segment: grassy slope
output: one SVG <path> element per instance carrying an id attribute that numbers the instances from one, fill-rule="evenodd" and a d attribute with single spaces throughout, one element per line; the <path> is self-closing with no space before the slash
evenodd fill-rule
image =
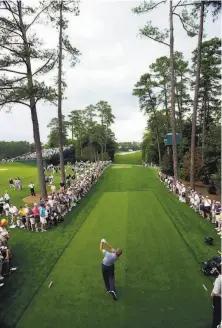
<path id="1" fill-rule="evenodd" d="M 210 290 L 211 282 L 198 271 L 199 265 L 198 261 L 215 254 L 219 248 L 219 242 L 211 248 L 204 245 L 204 236 L 209 235 L 216 236 L 213 227 L 199 217 L 185 205 L 181 204 L 156 180 L 155 170 L 137 167 L 130 169 L 108 169 L 103 178 L 97 185 L 93 193 L 89 194 L 74 219 L 66 224 L 49 233 L 32 235 L 37 243 L 35 253 L 35 242 L 31 243 L 25 254 L 31 258 L 21 265 L 20 279 L 24 279 L 27 286 L 17 285 L 19 300 L 11 298 L 7 305 L 7 313 L 13 313 L 13 319 L 6 318 L 8 322 L 18 318 L 34 290 L 40 287 L 35 297 L 19 322 L 18 327 L 90 327 L 143 327 L 159 327 L 204 328 L 209 320 L 211 309 L 209 296 L 202 287 L 203 282 Z M 123 259 L 130 268 L 125 275 L 120 263 L 116 265 L 118 290 L 121 298 L 115 304 L 104 292 L 100 269 L 101 256 L 98 250 L 98 240 L 105 238 L 116 246 L 120 245 L 124 250 Z M 18 250 L 28 242 L 29 234 L 25 240 L 23 231 L 17 235 L 21 238 Z M 51 279 L 55 282 L 50 290 L 46 287 Z M 41 260 L 37 255 L 37 250 L 43 253 Z M 76 235 L 77 227 L 81 227 Z M 68 245 L 62 255 L 63 248 Z"/>
<path id="2" fill-rule="evenodd" d="M 131 153 L 123 155 L 115 155 L 114 162 L 116 164 L 128 164 L 141 165 L 142 163 L 142 154 L 141 152 L 137 152 L 135 153 Z"/>

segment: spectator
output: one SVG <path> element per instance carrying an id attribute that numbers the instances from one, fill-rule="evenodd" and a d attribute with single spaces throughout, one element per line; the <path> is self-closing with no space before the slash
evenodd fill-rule
<path id="1" fill-rule="evenodd" d="M 37 203 L 34 203 L 34 206 L 32 211 L 33 213 L 33 218 L 31 217 L 30 216 L 31 228 L 33 232 L 35 227 L 36 231 L 37 232 L 38 232 L 40 228 L 40 215 L 38 205 Z"/>
<path id="2" fill-rule="evenodd" d="M 9 213 L 9 209 L 10 209 L 9 203 L 6 203 L 4 202 L 3 208 L 5 212 L 6 217 L 8 217 Z"/>
<path id="3" fill-rule="evenodd" d="M 45 232 L 46 230 L 45 228 L 47 223 L 46 219 L 47 215 L 47 212 L 44 206 L 43 204 L 40 208 L 39 214 L 40 212 L 40 218 L 41 228 L 42 232 Z"/>
<path id="4" fill-rule="evenodd" d="M 211 201 L 207 195 L 204 200 L 204 210 L 205 216 L 206 216 L 208 220 L 210 220 L 211 206 Z"/>
<path id="5" fill-rule="evenodd" d="M 14 182 L 12 178 L 10 178 L 9 183 L 10 190 L 11 189 L 15 190 L 13 189 L 15 189 Z"/>
<path id="6" fill-rule="evenodd" d="M 16 206 L 13 206 L 11 203 L 10 205 L 9 212 L 11 216 L 11 224 L 10 228 L 16 228 L 16 222 L 18 214 L 18 210 Z"/>
<path id="7" fill-rule="evenodd" d="M 24 207 L 22 206 L 21 206 L 18 212 L 17 226 L 21 228 L 25 228 L 26 220 L 26 212 Z"/>
<path id="8" fill-rule="evenodd" d="M 2 219 L 0 223 L 0 246 L 3 247 L 1 246 L 7 247 L 8 245 L 8 241 L 10 237 L 9 233 L 6 228 L 7 223 L 8 223 L 6 219 Z"/>
<path id="9" fill-rule="evenodd" d="M 4 199 L 0 194 L 0 218 L 3 214 L 4 206 Z"/>
<path id="10" fill-rule="evenodd" d="M 216 201 L 214 200 L 213 200 L 211 208 L 211 213 L 212 223 L 216 223 L 215 207 L 215 205 Z"/>
<path id="11" fill-rule="evenodd" d="M 214 287 L 211 294 L 212 298 L 213 312 L 213 319 L 212 328 L 217 328 L 221 321 L 221 286 L 222 282 L 221 273 L 221 266 L 219 266 L 218 269 L 218 274 L 219 274 L 214 283 Z"/>
<path id="12" fill-rule="evenodd" d="M 29 185 L 31 196 L 36 196 L 34 188 L 35 187 L 33 183 L 31 182 Z"/>
<path id="13" fill-rule="evenodd" d="M 221 238 L 222 238 L 222 224 L 221 209 L 221 205 L 219 201 L 215 201 L 211 202 L 211 200 L 208 196 L 204 197 L 204 196 L 191 189 L 189 190 L 188 188 L 188 194 L 187 194 L 189 201 L 190 207 L 200 214 L 201 216 L 205 218 L 206 217 L 208 221 L 210 221 L 212 217 L 212 223 L 216 223 L 216 229 Z M 175 194 L 180 196 L 179 197 L 179 201 L 183 202 L 187 201 L 181 196 L 186 196 L 186 187 L 178 181 L 177 180 L 175 187 Z M 159 172 L 159 178 L 164 184 L 164 185 L 172 191 L 172 177 L 166 175 L 161 172 Z"/>
<path id="14" fill-rule="evenodd" d="M 33 215 L 32 210 L 28 204 L 25 204 L 25 213 L 26 217 L 25 224 L 24 224 L 26 229 L 30 230 L 31 225 L 30 220 L 30 219 Z"/>
<path id="15" fill-rule="evenodd" d="M 9 203 L 10 201 L 10 197 L 7 191 L 6 190 L 4 197 L 4 199 L 5 203 Z"/>

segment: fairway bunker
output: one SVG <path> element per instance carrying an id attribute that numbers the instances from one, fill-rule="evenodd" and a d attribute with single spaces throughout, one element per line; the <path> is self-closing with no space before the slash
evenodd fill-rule
<path id="1" fill-rule="evenodd" d="M 31 195 L 24 198 L 23 199 L 24 202 L 29 204 L 34 203 L 38 202 L 37 203 L 40 201 L 40 194 L 36 194 L 36 196 L 31 196 Z"/>
<path id="2" fill-rule="evenodd" d="M 9 169 L 5 168 L 0 168 L 0 171 L 7 171 Z"/>

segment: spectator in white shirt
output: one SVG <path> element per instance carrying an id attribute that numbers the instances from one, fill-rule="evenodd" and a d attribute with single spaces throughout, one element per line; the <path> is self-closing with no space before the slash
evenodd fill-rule
<path id="1" fill-rule="evenodd" d="M 216 221 L 215 210 L 214 212 L 215 208 L 215 200 L 213 200 L 211 208 L 211 211 L 212 223 L 215 223 Z"/>
<path id="2" fill-rule="evenodd" d="M 35 187 L 33 183 L 31 182 L 29 185 L 31 196 L 36 196 L 34 188 Z"/>
<path id="3" fill-rule="evenodd" d="M 6 190 L 4 197 L 4 199 L 5 203 L 9 203 L 10 201 L 10 197 L 7 191 Z"/>
<path id="4" fill-rule="evenodd" d="M 5 203 L 3 206 L 3 208 L 5 212 L 5 216 L 8 217 L 9 213 L 9 209 L 10 209 L 9 203 Z"/>
<path id="5" fill-rule="evenodd" d="M 18 210 L 16 206 L 13 206 L 11 203 L 9 210 L 9 212 L 11 216 L 11 224 L 10 228 L 16 228 L 16 219 L 17 221 Z"/>
<path id="6" fill-rule="evenodd" d="M 204 211 L 207 218 L 209 221 L 211 210 L 211 201 L 207 195 L 204 200 Z"/>

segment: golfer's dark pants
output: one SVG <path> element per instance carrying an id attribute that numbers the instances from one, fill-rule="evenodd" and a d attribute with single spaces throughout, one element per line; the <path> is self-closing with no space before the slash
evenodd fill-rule
<path id="1" fill-rule="evenodd" d="M 102 272 L 105 285 L 107 291 L 115 291 L 115 269 L 114 265 L 110 266 L 105 266 L 103 263 L 102 265 Z"/>
<path id="2" fill-rule="evenodd" d="M 35 196 L 35 193 L 34 188 L 31 188 L 30 191 L 32 196 Z"/>
<path id="3" fill-rule="evenodd" d="M 216 327 L 220 324 L 221 320 L 221 297 L 217 296 L 214 296 L 213 299 L 213 319 L 212 328 L 218 328 Z"/>

